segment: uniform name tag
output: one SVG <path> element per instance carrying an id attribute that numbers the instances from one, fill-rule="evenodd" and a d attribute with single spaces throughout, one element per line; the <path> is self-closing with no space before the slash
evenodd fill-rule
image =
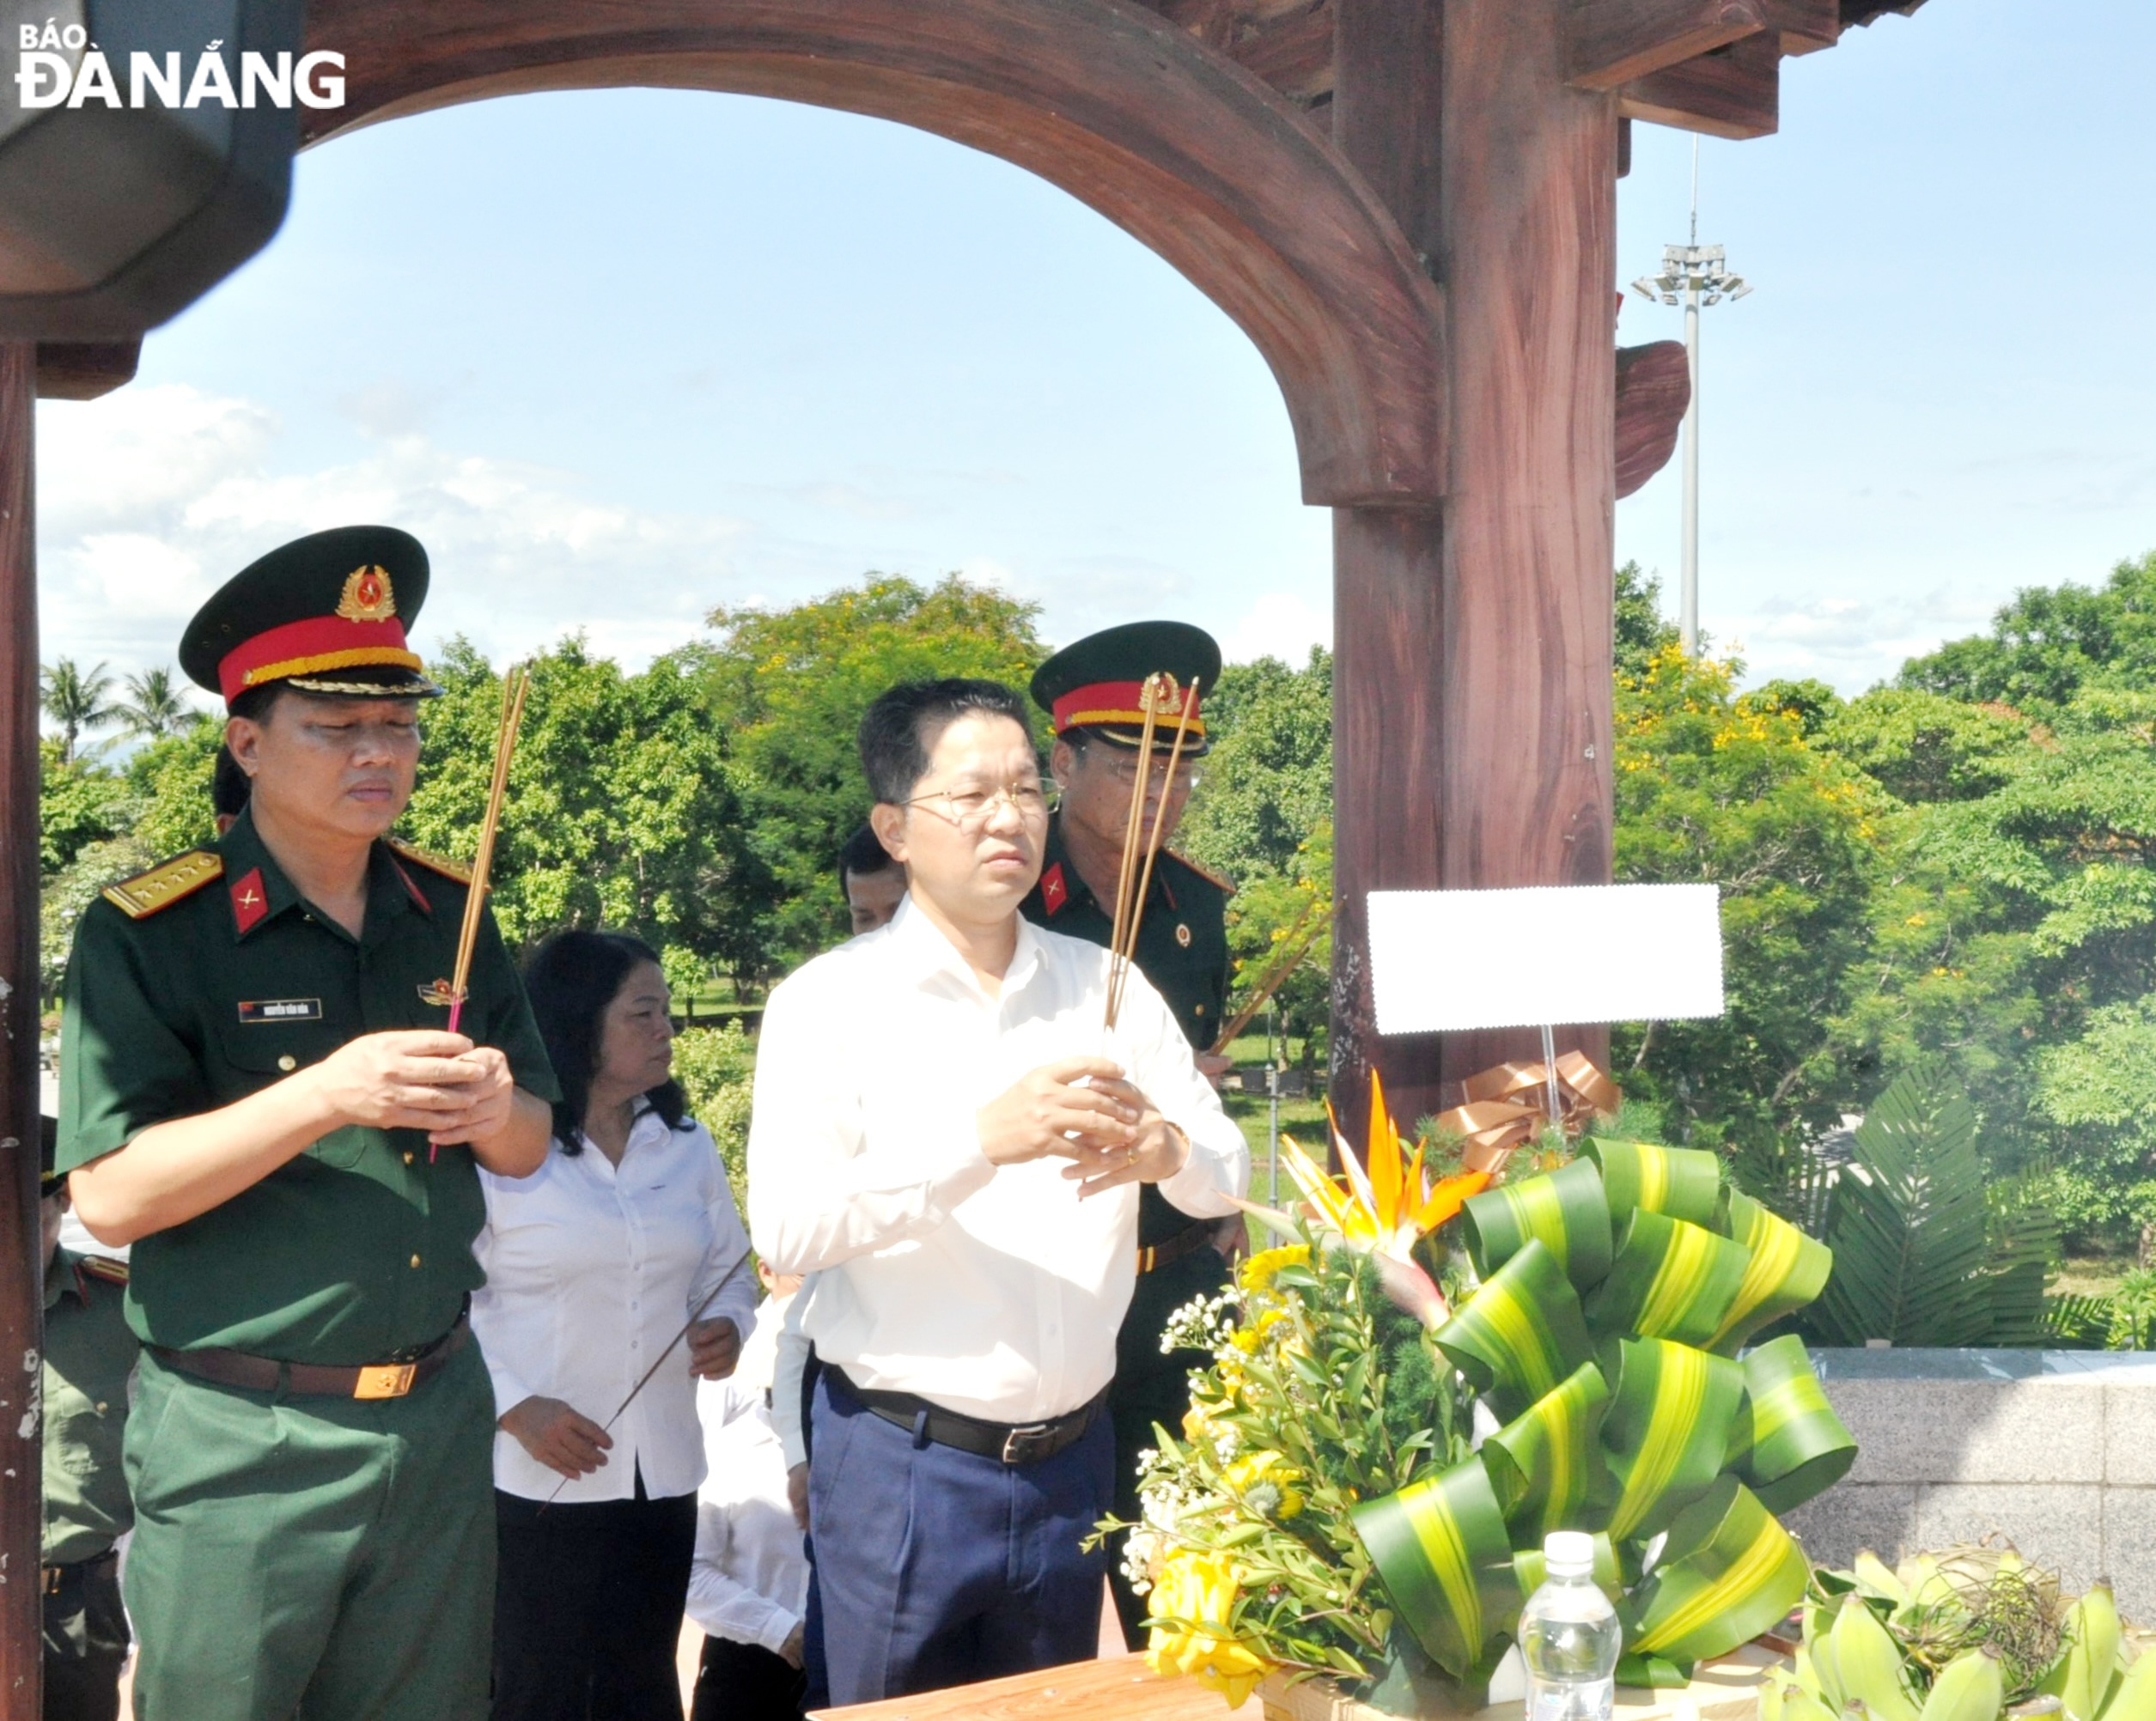
<path id="1" fill-rule="evenodd" d="M 322 1002 L 319 998 L 259 1000 L 241 1000 L 237 1005 L 240 1023 L 251 1025 L 322 1020 L 324 1014 Z"/>

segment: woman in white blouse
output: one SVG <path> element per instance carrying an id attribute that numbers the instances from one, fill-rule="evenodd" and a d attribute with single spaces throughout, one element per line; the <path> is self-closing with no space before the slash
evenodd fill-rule
<path id="1" fill-rule="evenodd" d="M 673 1066 L 669 994 L 655 953 L 628 935 L 573 931 L 550 940 L 528 965 L 525 983 L 563 1095 L 546 1162 L 523 1180 L 483 1177 L 489 1219 L 473 1247 L 488 1280 L 472 1301 L 472 1323 L 493 1377 L 499 1426 L 495 1455 L 499 1556 L 494 1657 L 493 1721 L 678 1721 L 682 1709 L 673 1663 L 697 1527 L 696 1493 L 706 1472 L 694 1383 L 729 1374 L 752 1320 L 755 1287 L 746 1240 L 713 1139 L 687 1114 Z"/>

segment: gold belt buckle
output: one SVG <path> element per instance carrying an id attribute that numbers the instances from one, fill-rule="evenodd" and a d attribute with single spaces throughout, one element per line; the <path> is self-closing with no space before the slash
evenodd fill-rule
<path id="1" fill-rule="evenodd" d="M 1142 1275 L 1153 1271 L 1155 1262 L 1156 1250 L 1154 1246 L 1142 1246 L 1137 1252 L 1137 1273 Z"/>
<path id="2" fill-rule="evenodd" d="M 404 1396 L 411 1391 L 417 1365 L 408 1363 L 364 1365 L 359 1368 L 352 1396 L 356 1400 L 380 1400 Z"/>

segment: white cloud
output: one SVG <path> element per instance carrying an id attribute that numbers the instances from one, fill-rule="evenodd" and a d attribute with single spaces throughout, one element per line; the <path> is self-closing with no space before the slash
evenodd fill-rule
<path id="1" fill-rule="evenodd" d="M 1248 611 L 1221 636 L 1224 658 L 1230 662 L 1245 662 L 1270 654 L 1294 666 L 1304 662 L 1312 646 L 1332 647 L 1332 616 L 1294 593 L 1271 593 L 1259 596 Z"/>
<path id="2" fill-rule="evenodd" d="M 1931 652 L 1944 639 L 1982 629 L 1993 609 L 1992 602 L 1945 587 L 1905 596 L 1869 599 L 1840 593 L 1819 593 L 1800 599 L 1777 594 L 1763 599 L 1751 612 L 1704 618 L 1717 650 L 1732 652 L 1745 660 L 1750 680 L 1817 677 L 1848 696 L 1895 674 L 1907 658 Z"/>
<path id="3" fill-rule="evenodd" d="M 167 385 L 120 392 L 94 405 L 41 414 L 39 476 L 45 654 L 109 660 L 120 668 L 172 661 L 185 620 L 217 584 L 266 550 L 306 532 L 359 520 L 402 525 L 426 544 L 435 577 L 417 634 L 422 651 L 460 631 L 496 657 L 533 649 L 582 629 L 597 650 L 638 661 L 692 636 L 710 607 L 729 598 L 742 522 L 717 514 L 647 512 L 590 500 L 572 472 L 452 452 L 415 432 L 371 443 L 358 458 L 311 471 L 274 471 L 268 464 L 279 428 L 273 415 L 254 404 Z"/>

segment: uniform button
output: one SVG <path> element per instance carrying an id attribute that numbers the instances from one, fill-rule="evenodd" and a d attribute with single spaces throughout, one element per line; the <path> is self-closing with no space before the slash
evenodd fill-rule
<path id="1" fill-rule="evenodd" d="M 289 1073 L 297 1067 L 297 1059 L 292 1055 L 287 1054 L 280 1056 L 277 1061 L 277 1067 L 282 1072 Z"/>
<path id="2" fill-rule="evenodd" d="M 414 1152 L 406 1150 L 403 1154 L 403 1162 L 408 1166 L 414 1163 Z"/>
<path id="3" fill-rule="evenodd" d="M 97 1412 L 101 1414 L 107 1411 L 108 1406 L 106 1402 L 98 1402 L 95 1406 Z"/>
<path id="4" fill-rule="evenodd" d="M 415 1253 L 411 1256 L 410 1262 L 411 1267 L 415 1269 L 420 1268 L 423 1260 L 419 1254 Z"/>

